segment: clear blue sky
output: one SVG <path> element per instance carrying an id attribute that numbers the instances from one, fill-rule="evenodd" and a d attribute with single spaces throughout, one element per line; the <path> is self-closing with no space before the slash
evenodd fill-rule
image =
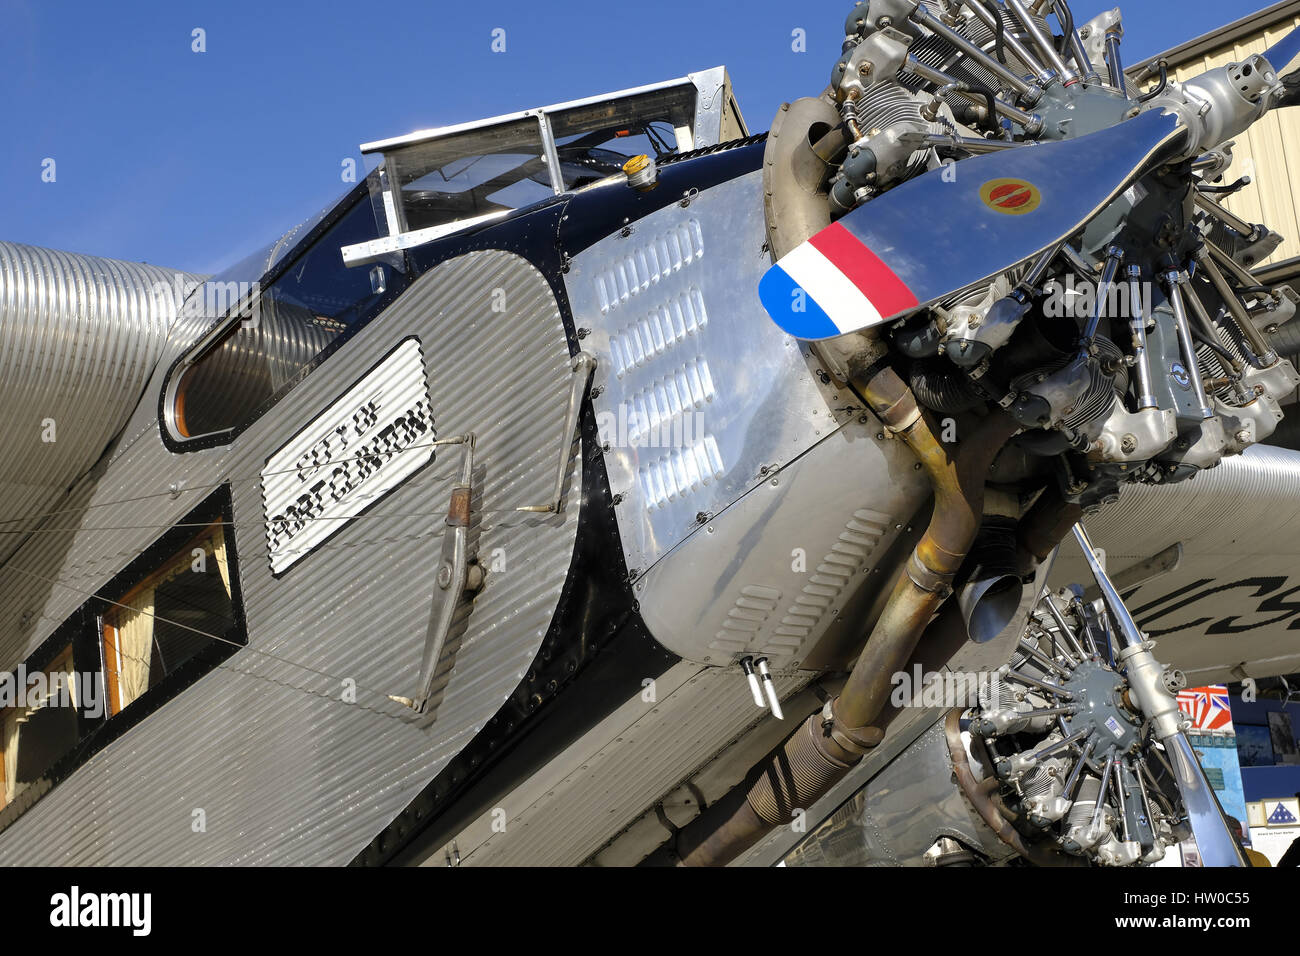
<path id="1" fill-rule="evenodd" d="M 0 0 L 0 59 L 6 75 L 0 160 L 0 238 L 208 273 L 269 241 L 343 192 L 341 164 L 362 142 L 665 79 L 720 64 L 728 66 L 750 129 L 763 131 L 780 102 L 821 91 L 838 53 L 850 0 L 653 0 L 641 3 L 587 0 L 494 0 L 483 2 L 292 3 L 277 0 L 202 2 Z M 1268 5 L 1268 0 L 1128 0 L 1126 62 L 1135 62 Z M 1073 0 L 1078 22 L 1114 4 L 1103 0 Z M 807 53 L 791 52 L 793 29 L 806 29 Z M 506 53 L 491 52 L 492 30 L 506 29 Z M 206 32 L 206 53 L 191 51 L 195 27 Z M 54 158 L 56 182 L 42 182 L 42 162 Z"/>

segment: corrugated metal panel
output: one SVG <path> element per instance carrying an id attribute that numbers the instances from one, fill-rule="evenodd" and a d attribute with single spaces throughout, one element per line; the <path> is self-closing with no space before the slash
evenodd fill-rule
<path id="1" fill-rule="evenodd" d="M 547 779 L 548 767 L 518 789 L 500 802 L 504 818 L 488 815 L 471 825 L 454 841 L 463 865 L 519 866 L 526 865 L 573 866 L 584 861 L 626 825 L 700 767 L 732 740 L 763 719 L 776 719 L 754 705 L 747 682 L 738 669 L 681 664 L 660 678 L 656 700 L 635 699 L 555 760 L 565 770 Z M 812 674 L 778 674 L 775 678 L 779 696 L 787 698 L 810 679 Z M 436 866 L 443 858 L 441 851 L 428 860 Z"/>
<path id="2" fill-rule="evenodd" d="M 1297 202 L 1300 198 L 1300 110 L 1284 109 L 1271 112 L 1235 141 L 1233 165 L 1224 173 L 1224 182 L 1230 182 L 1244 175 L 1250 175 L 1254 182 L 1224 202 L 1231 211 L 1252 223 L 1263 223 L 1285 239 L 1272 256 L 1251 268 L 1276 263 L 1300 255 L 1300 218 L 1297 214 Z M 1252 54 L 1261 54 L 1300 24 L 1299 15 L 1260 28 L 1254 35 L 1241 37 L 1192 59 L 1171 60 L 1173 79 L 1185 81 L 1212 68 L 1239 61 Z"/>
<path id="3" fill-rule="evenodd" d="M 576 493 L 564 515 L 520 514 L 512 509 L 548 499 L 570 381 L 568 346 L 557 304 L 545 279 L 525 259 L 490 250 L 441 264 L 329 359 L 229 446 L 174 456 L 161 446 L 156 403 L 164 373 L 156 374 L 119 447 L 99 479 L 83 483 L 62 507 L 88 509 L 49 518 L 44 529 L 76 529 L 37 535 L 0 571 L 0 667 L 14 666 L 78 605 L 221 480 L 233 483 L 234 524 L 250 645 L 100 752 L 0 835 L 0 863 L 339 863 L 349 861 L 468 742 L 514 690 L 544 638 L 570 564 L 578 518 Z M 465 633 L 446 646 L 443 695 L 434 713 L 420 718 L 385 697 L 415 691 L 448 497 L 460 463 L 454 446 L 276 580 L 270 576 L 259 473 L 266 459 L 410 334 L 422 339 L 435 424 L 442 438 L 474 430 L 482 468 L 479 553 L 504 559 L 474 603 Z M 357 682 L 357 703 L 341 701 L 344 678 Z M 193 813 L 206 812 L 207 832 L 192 832 Z M 56 587 L 17 571 L 16 567 L 62 582 Z"/>
<path id="4" fill-rule="evenodd" d="M 1169 486 L 1136 484 L 1123 487 L 1119 503 L 1086 520 L 1092 538 L 1116 560 L 1148 557 L 1179 539 L 1190 548 L 1211 548 L 1220 555 L 1300 554 L 1300 515 L 1293 506 L 1300 494 L 1300 452 L 1256 444 L 1241 456 L 1225 458 L 1218 467 L 1201 473 L 1194 480 Z M 1067 543 L 1058 562 L 1058 572 L 1072 569 L 1075 557 Z"/>
<path id="5" fill-rule="evenodd" d="M 0 529 L 23 528 L 21 518 L 40 513 L 94 463 L 134 409 L 161 353 L 187 283 L 198 282 L 195 276 L 157 267 L 0 241 L 0 447 Z M 0 561 L 22 542 L 20 534 L 0 534 Z M 54 441 L 50 441 L 46 421 L 52 421 Z"/>
<path id="6" fill-rule="evenodd" d="M 1300 651 L 1293 626 L 1299 618 L 1300 517 L 1294 505 L 1300 497 L 1300 453 L 1259 444 L 1188 481 L 1172 486 L 1125 486 L 1118 504 L 1085 521 L 1095 544 L 1106 552 L 1109 571 L 1116 573 L 1181 541 L 1185 553 L 1179 567 L 1144 584 L 1128 602 L 1138 622 L 1158 641 L 1157 657 L 1199 682 L 1232 678 L 1232 668 L 1244 661 L 1248 673 L 1257 677 L 1292 672 L 1300 665 Z M 1075 542 L 1064 542 L 1052 579 L 1055 586 L 1091 580 Z"/>

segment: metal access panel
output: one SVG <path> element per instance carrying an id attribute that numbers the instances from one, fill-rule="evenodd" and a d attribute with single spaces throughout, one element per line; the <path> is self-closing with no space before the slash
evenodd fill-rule
<path id="1" fill-rule="evenodd" d="M 754 172 L 657 211 L 576 256 L 566 280 L 577 326 L 590 330 L 583 347 L 599 357 L 593 401 L 627 564 L 637 575 L 635 590 L 647 624 L 658 641 L 683 658 L 707 664 L 728 664 L 745 655 L 768 656 L 775 667 L 798 666 L 863 585 L 929 493 L 910 452 L 899 442 L 875 437 L 883 431 L 850 391 L 837 389 L 804 344 L 785 335 L 763 314 L 756 287 L 767 266 L 760 172 Z"/>
<path id="2" fill-rule="evenodd" d="M 850 418 L 851 396 L 821 382 L 805 347 L 779 330 L 765 315 L 757 295 L 758 281 L 771 262 L 766 248 L 760 172 L 753 172 L 660 209 L 575 256 L 565 280 L 576 326 L 589 330 L 582 344 L 599 362 L 593 383 L 595 408 L 628 567 L 642 573 L 706 523 L 699 517 L 715 515 Z"/>

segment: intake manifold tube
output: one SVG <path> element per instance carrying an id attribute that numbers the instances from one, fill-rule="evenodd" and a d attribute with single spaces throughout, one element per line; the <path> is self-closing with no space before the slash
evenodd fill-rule
<path id="1" fill-rule="evenodd" d="M 889 431 L 906 442 L 916 455 L 933 486 L 935 501 L 930 524 L 914 550 L 843 689 L 822 713 L 814 714 L 763 764 L 744 799 L 732 798 L 716 805 L 678 832 L 676 850 L 681 865 L 725 865 L 778 825 L 790 823 L 792 813 L 811 807 L 883 738 L 883 730 L 872 725 L 888 701 L 892 676 L 907 664 L 931 618 L 951 593 L 952 582 L 976 535 L 982 516 L 985 479 L 995 457 L 1020 426 L 1001 410 L 988 416 L 952 449 L 937 440 L 909 388 L 888 365 L 878 364 L 852 374 L 853 385 Z"/>

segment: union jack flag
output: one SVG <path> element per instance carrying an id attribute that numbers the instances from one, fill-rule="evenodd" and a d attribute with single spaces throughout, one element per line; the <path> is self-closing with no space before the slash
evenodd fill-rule
<path id="1" fill-rule="evenodd" d="M 1193 730 L 1206 731 L 1233 731 L 1228 689 L 1223 684 L 1203 687 L 1185 689 L 1178 694 L 1177 702 L 1180 710 L 1192 720 Z"/>

